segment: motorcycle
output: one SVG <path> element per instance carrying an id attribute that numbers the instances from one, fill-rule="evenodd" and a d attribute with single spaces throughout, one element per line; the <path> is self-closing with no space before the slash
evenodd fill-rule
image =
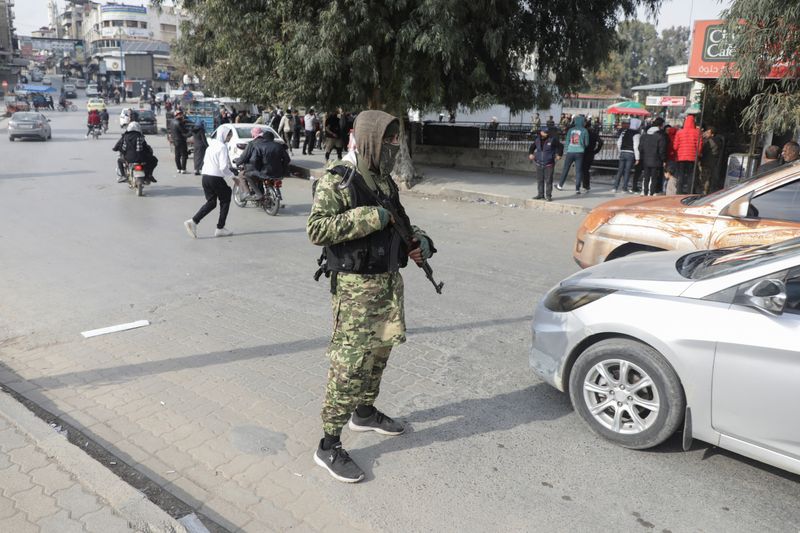
<path id="1" fill-rule="evenodd" d="M 91 128 L 90 134 L 94 140 L 97 140 L 102 133 L 103 133 L 102 126 L 98 125 L 96 125 Z"/>
<path id="2" fill-rule="evenodd" d="M 268 215 L 275 216 L 278 212 L 282 205 L 282 197 L 281 193 L 282 179 L 258 176 L 260 186 L 262 194 L 262 198 L 257 198 L 246 177 L 244 172 L 240 167 L 238 175 L 233 177 L 234 185 L 232 194 L 234 202 L 238 207 L 246 207 L 252 205 L 262 208 Z"/>
<path id="3" fill-rule="evenodd" d="M 140 197 L 143 196 L 143 186 L 149 183 L 145 176 L 146 176 L 143 163 L 136 162 L 132 163 L 125 162 L 123 163 L 125 174 L 129 187 L 130 188 L 136 191 L 136 195 Z"/>

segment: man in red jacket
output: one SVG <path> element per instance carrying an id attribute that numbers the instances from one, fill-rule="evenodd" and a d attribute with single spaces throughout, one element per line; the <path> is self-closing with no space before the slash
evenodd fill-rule
<path id="1" fill-rule="evenodd" d="M 694 168 L 700 147 L 701 142 L 699 129 L 695 125 L 695 119 L 694 115 L 687 115 L 682 129 L 677 132 L 675 136 L 674 148 L 677 154 L 678 190 L 678 194 L 688 194 L 694 172 Z"/>

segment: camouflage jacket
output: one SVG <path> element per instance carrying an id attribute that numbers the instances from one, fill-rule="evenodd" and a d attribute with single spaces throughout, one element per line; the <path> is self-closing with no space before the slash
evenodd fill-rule
<path id="1" fill-rule="evenodd" d="M 348 189 L 338 189 L 342 178 L 328 171 L 317 183 L 313 205 L 307 223 L 307 234 L 314 245 L 327 246 L 361 238 L 382 229 L 378 207 L 369 206 L 353 207 L 353 200 Z M 379 189 L 385 194 L 390 194 L 390 185 L 384 180 L 392 178 L 381 177 L 369 171 L 364 161 L 359 158 L 357 166 L 348 160 L 336 161 L 328 165 L 328 170 L 341 164 L 351 167 L 355 167 L 364 178 L 368 186 Z M 425 236 L 425 232 L 412 225 L 414 233 L 420 236 Z"/>

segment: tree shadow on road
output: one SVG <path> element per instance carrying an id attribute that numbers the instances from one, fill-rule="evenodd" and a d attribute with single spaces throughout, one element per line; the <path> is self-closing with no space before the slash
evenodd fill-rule
<path id="1" fill-rule="evenodd" d="M 94 172 L 94 170 L 71 170 L 67 171 L 63 170 L 54 170 L 50 172 L 42 172 L 26 173 L 22 172 L 18 173 L 0 174 L 0 180 L 5 179 L 39 178 L 59 178 L 68 175 L 86 175 Z"/>
<path id="2" fill-rule="evenodd" d="M 273 356 L 287 355 L 310 350 L 324 350 L 328 346 L 329 336 L 313 338 L 242 348 L 125 364 L 111 367 L 88 369 L 47 376 L 33 380 L 36 385 L 45 389 L 92 384 L 99 385 L 131 381 L 140 377 L 188 369 L 220 365 Z M 438 328 L 421 328 L 412 331 L 440 331 L 469 330 L 516 322 L 528 319 L 524 317 L 469 322 Z M 288 229 L 262 232 L 251 232 L 251 234 L 297 231 L 297 229 Z"/>
<path id="3" fill-rule="evenodd" d="M 180 196 L 197 197 L 204 197 L 203 188 L 196 186 L 161 186 L 157 185 L 151 189 L 148 195 L 155 198 L 160 197 L 176 197 Z"/>

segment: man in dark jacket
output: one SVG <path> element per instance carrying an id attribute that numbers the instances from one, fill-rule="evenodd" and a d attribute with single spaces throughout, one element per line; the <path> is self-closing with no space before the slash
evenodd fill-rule
<path id="1" fill-rule="evenodd" d="M 111 150 L 121 153 L 118 162 L 119 176 L 118 183 L 122 183 L 127 181 L 123 160 L 128 163 L 138 162 L 143 164 L 146 179 L 153 183 L 158 182 L 153 176 L 153 170 L 157 166 L 158 160 L 153 154 L 152 148 L 146 142 L 145 137 L 141 132 L 141 128 L 137 122 L 130 122 L 127 127 L 125 132 Z"/>
<path id="2" fill-rule="evenodd" d="M 287 174 L 290 160 L 288 153 L 288 147 L 275 141 L 271 131 L 259 129 L 258 133 L 254 131 L 254 137 L 243 154 L 235 160 L 233 164 L 245 166 L 245 176 L 254 192 L 256 199 L 261 199 L 263 195 L 261 183 L 264 178 L 282 178 Z"/>
<path id="3" fill-rule="evenodd" d="M 539 134 L 529 148 L 529 160 L 533 161 L 536 166 L 538 187 L 538 194 L 533 198 L 538 200 L 543 199 L 547 201 L 552 201 L 552 195 L 554 164 L 563 156 L 563 146 L 559 140 L 559 132 L 556 127 L 552 127 L 547 130 L 540 130 Z"/>
<path id="4" fill-rule="evenodd" d="M 662 173 L 667 156 L 667 140 L 666 135 L 662 134 L 660 127 L 663 123 L 663 119 L 660 123 L 656 121 L 640 138 L 639 147 L 639 154 L 642 167 L 642 195 L 653 195 L 658 191 Z"/>
<path id="5" fill-rule="evenodd" d="M 702 194 L 707 194 L 717 189 L 716 184 L 719 164 L 722 154 L 724 142 L 721 136 L 717 134 L 716 128 L 712 126 L 708 126 L 702 133 L 702 146 L 700 158 L 700 179 L 695 188 L 694 192 Z"/>
<path id="6" fill-rule="evenodd" d="M 188 156 L 188 150 L 187 133 L 185 127 L 185 119 L 182 111 L 179 110 L 175 112 L 171 127 L 171 133 L 175 156 L 175 161 L 177 169 L 177 173 L 182 174 L 186 174 L 186 167 Z"/>
<path id="7" fill-rule="evenodd" d="M 208 143 L 206 131 L 203 122 L 199 122 L 192 128 L 193 138 L 193 150 L 194 172 L 195 175 L 201 175 L 204 157 Z"/>
<path id="8" fill-rule="evenodd" d="M 604 143 L 599 134 L 599 124 L 594 124 L 590 121 L 587 127 L 589 134 L 589 144 L 584 154 L 582 169 L 582 186 L 586 193 L 591 189 L 590 180 L 590 168 L 596 155 L 602 150 Z"/>

